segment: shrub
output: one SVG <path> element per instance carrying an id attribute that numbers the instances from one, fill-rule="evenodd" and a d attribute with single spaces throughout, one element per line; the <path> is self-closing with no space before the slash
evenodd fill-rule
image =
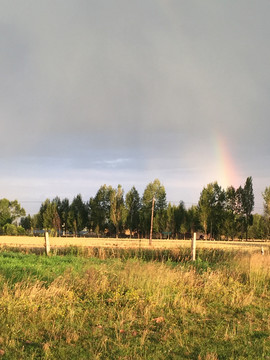
<path id="1" fill-rule="evenodd" d="M 17 229 L 17 234 L 20 235 L 25 235 L 26 233 L 25 229 L 21 226 L 18 226 Z"/>
<path id="2" fill-rule="evenodd" d="M 13 224 L 6 224 L 4 227 L 4 231 L 6 235 L 17 235 L 17 227 Z"/>

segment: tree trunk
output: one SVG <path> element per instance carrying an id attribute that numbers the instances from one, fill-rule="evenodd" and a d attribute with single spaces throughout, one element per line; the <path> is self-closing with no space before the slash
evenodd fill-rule
<path id="1" fill-rule="evenodd" d="M 248 218 L 246 215 L 246 225 L 245 223 L 246 230 L 245 228 L 246 232 L 246 241 L 248 241 Z"/>
<path id="2" fill-rule="evenodd" d="M 206 240 L 207 240 L 207 224 L 205 220 L 203 226 L 204 227 L 204 231 Z"/>

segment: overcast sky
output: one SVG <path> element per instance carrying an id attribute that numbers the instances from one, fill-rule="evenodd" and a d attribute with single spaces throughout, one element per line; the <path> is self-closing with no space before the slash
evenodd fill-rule
<path id="1" fill-rule="evenodd" d="M 29 213 L 38 212 L 40 201 L 57 196 L 72 198 L 80 192 L 85 200 L 94 195 L 102 184 L 113 185 L 122 184 L 126 193 L 134 184 L 141 194 L 148 183 L 158 177 L 166 188 L 168 200 L 176 202 L 183 200 L 187 207 L 198 201 L 201 190 L 209 183 L 217 180 L 222 187 L 244 185 L 246 178 L 252 176 L 257 212 L 262 212 L 262 192 L 270 183 L 269 169 L 270 157 L 270 100 L 270 46 L 269 0 L 252 1 L 246 0 L 212 1 L 172 0 L 0 0 L 0 101 L 1 135 L 0 168 L 0 198 L 18 199 Z"/>

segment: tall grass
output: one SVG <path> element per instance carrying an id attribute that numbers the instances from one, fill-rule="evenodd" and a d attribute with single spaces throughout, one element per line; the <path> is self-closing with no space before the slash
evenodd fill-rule
<path id="1" fill-rule="evenodd" d="M 182 262 L 191 261 L 191 252 L 189 247 L 181 247 L 170 249 L 128 247 L 130 248 L 93 246 L 89 247 L 83 246 L 68 246 L 64 247 L 51 247 L 51 255 L 71 255 L 85 257 L 95 257 L 101 259 L 116 258 L 125 259 L 134 258 L 141 259 L 145 261 L 163 261 Z M 239 250 L 231 248 L 229 250 L 217 248 L 208 249 L 206 248 L 197 248 L 197 257 L 202 260 L 216 263 L 219 262 L 230 261 L 232 257 L 234 257 L 240 253 L 243 254 L 250 254 L 249 250 Z M 25 254 L 45 255 L 45 251 L 44 247 L 21 247 L 1 246 L 0 251 Z M 269 251 L 266 252 L 268 255 Z"/>
<path id="2" fill-rule="evenodd" d="M 0 354 L 6 359 L 194 359 L 267 359 L 270 355 L 269 335 L 270 325 L 269 292 L 270 288 L 269 255 L 262 256 L 258 254 L 205 252 L 200 253 L 196 263 L 189 262 L 188 253 L 170 252 L 121 253 L 120 249 L 115 250 L 94 249 L 95 258 L 79 249 L 65 249 L 68 254 L 48 257 L 10 252 L 0 252 L 0 282 L 1 286 L 0 307 Z"/>

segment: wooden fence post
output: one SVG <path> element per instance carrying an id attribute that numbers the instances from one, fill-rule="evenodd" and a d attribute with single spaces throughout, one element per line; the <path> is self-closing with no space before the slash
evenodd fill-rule
<path id="1" fill-rule="evenodd" d="M 45 233 L 45 251 L 46 255 L 49 255 L 50 249 L 49 235 L 47 231 Z"/>
<path id="2" fill-rule="evenodd" d="M 192 243 L 191 245 L 192 257 L 192 261 L 195 261 L 196 259 L 196 231 L 193 235 Z"/>
<path id="3" fill-rule="evenodd" d="M 152 244 L 152 237 L 153 227 L 153 223 L 154 209 L 155 197 L 153 197 L 152 202 L 151 218 L 150 232 L 149 241 L 149 246 L 153 245 Z"/>

